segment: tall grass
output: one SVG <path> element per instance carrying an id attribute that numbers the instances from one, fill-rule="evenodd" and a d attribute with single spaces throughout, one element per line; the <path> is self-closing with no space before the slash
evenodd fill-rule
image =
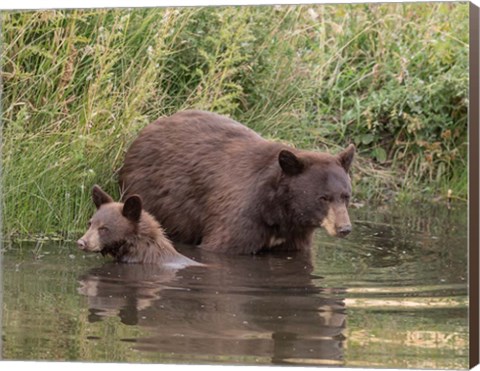
<path id="1" fill-rule="evenodd" d="M 285 141 L 303 148 L 335 151 L 352 141 L 358 146 L 359 156 L 353 171 L 356 199 L 381 198 L 424 190 L 433 195 L 451 187 L 460 198 L 466 195 L 466 171 L 468 51 L 468 4 L 460 3 L 424 4 L 269 6 L 207 8 L 2 12 L 3 43 L 2 47 L 3 191 L 4 231 L 7 235 L 41 233 L 75 233 L 82 228 L 91 211 L 90 190 L 94 183 L 100 184 L 117 197 L 116 172 L 121 165 L 125 150 L 141 128 L 158 117 L 193 107 L 230 115 L 270 138 Z"/>

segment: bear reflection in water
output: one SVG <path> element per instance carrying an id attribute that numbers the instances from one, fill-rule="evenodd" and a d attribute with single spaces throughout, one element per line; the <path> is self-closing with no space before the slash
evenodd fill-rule
<path id="1" fill-rule="evenodd" d="M 180 251 L 191 258 L 206 263 L 208 267 L 188 267 L 177 271 L 156 266 L 138 264 L 132 265 L 111 263 L 92 269 L 79 278 L 79 292 L 87 297 L 90 314 L 89 321 L 99 321 L 106 317 L 118 316 L 122 323 L 148 328 L 150 336 L 136 339 L 134 348 L 141 351 L 186 356 L 193 361 L 197 358 L 207 362 L 217 356 L 231 357 L 233 363 L 236 357 L 263 357 L 276 364 L 341 364 L 343 359 L 343 345 L 346 316 L 342 289 L 321 289 L 321 278 L 312 274 L 312 266 L 307 255 L 299 253 L 285 253 L 250 256 L 226 256 L 190 248 L 180 247 Z M 239 362 L 249 362 L 242 358 Z"/>
<path id="2" fill-rule="evenodd" d="M 154 301 L 160 298 L 160 294 L 167 283 L 175 278 L 177 270 L 149 264 L 125 264 L 109 262 L 100 267 L 93 268 L 79 278 L 80 287 L 77 292 L 88 297 L 89 317 L 90 322 L 100 321 L 104 317 L 119 316 L 123 324 L 134 325 L 138 324 L 139 312 L 151 306 Z"/>

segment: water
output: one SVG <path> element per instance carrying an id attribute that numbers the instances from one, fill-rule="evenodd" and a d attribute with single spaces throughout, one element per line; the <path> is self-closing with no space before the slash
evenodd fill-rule
<path id="1" fill-rule="evenodd" d="M 184 254 L 208 264 L 207 268 L 190 268 L 175 272 L 139 265 L 117 265 L 98 255 L 87 255 L 77 249 L 73 242 L 58 243 L 47 241 L 5 244 L 3 271 L 4 290 L 3 301 L 2 359 L 63 360 L 211 364 L 260 364 L 365 367 L 468 368 L 467 229 L 467 209 L 465 205 L 455 205 L 449 210 L 443 205 L 432 206 L 364 208 L 350 211 L 355 231 L 345 240 L 334 239 L 319 231 L 311 257 L 295 255 L 229 256 L 202 252 L 188 247 L 178 247 Z"/>

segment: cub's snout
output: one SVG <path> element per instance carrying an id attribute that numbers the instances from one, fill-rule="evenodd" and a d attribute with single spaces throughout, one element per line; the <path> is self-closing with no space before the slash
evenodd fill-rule
<path id="1" fill-rule="evenodd" d="M 86 243 L 83 239 L 79 239 L 77 242 L 78 249 L 79 247 L 81 250 L 85 250 L 86 248 Z"/>
<path id="2" fill-rule="evenodd" d="M 100 241 L 98 232 L 89 227 L 89 230 L 77 241 L 77 245 L 80 250 L 90 252 L 97 252 L 101 250 Z"/>

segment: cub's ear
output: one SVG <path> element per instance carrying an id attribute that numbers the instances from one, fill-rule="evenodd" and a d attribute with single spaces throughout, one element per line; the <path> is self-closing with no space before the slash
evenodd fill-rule
<path id="1" fill-rule="evenodd" d="M 106 203 L 113 202 L 113 199 L 104 191 L 97 185 L 94 185 L 92 189 L 92 199 L 97 209 L 99 209 L 102 204 Z"/>
<path id="2" fill-rule="evenodd" d="M 344 168 L 346 172 L 348 172 L 352 164 L 355 152 L 355 146 L 351 143 L 349 146 L 337 155 L 337 156 L 342 167 Z"/>
<path id="3" fill-rule="evenodd" d="M 287 150 L 282 150 L 279 154 L 278 159 L 280 166 L 285 174 L 290 175 L 298 175 L 304 170 L 305 166 L 304 162 L 293 153 Z"/>
<path id="4" fill-rule="evenodd" d="M 126 217 L 128 219 L 136 223 L 139 222 L 142 210 L 142 201 L 139 195 L 132 195 L 125 200 L 122 212 L 122 215 Z"/>

